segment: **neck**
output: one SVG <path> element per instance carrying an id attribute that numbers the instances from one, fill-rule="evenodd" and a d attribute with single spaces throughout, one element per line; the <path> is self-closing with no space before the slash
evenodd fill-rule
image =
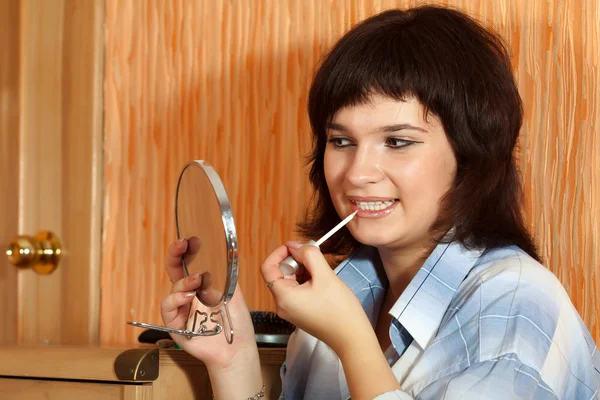
<path id="1" fill-rule="evenodd" d="M 389 283 L 389 289 L 394 299 L 398 298 L 406 288 L 433 250 L 431 246 L 422 247 L 418 246 L 417 248 L 407 249 L 406 248 L 398 249 L 380 248 L 378 249 Z"/>

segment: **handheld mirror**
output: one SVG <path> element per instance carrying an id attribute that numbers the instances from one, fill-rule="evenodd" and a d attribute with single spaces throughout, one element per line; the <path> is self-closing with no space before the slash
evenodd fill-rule
<path id="1" fill-rule="evenodd" d="M 234 333 L 228 308 L 228 303 L 234 294 L 238 275 L 238 251 L 237 236 L 232 213 L 228 197 L 219 175 L 206 161 L 196 160 L 185 165 L 179 177 L 176 195 L 175 213 L 177 234 L 178 239 L 186 238 L 188 242 L 188 248 L 181 260 L 185 276 L 202 273 L 202 284 L 196 292 L 196 300 L 191 304 L 186 330 L 181 330 L 137 322 L 127 322 L 131 325 L 192 337 L 217 335 L 223 331 L 228 343 L 232 343 Z M 208 320 L 214 325 L 211 329 L 207 325 Z"/>

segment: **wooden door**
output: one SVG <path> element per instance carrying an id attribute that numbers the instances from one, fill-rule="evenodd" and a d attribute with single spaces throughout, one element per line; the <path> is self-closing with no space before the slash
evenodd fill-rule
<path id="1" fill-rule="evenodd" d="M 92 344 L 98 342 L 100 294 L 99 290 L 102 198 L 102 123 L 103 23 L 104 5 L 101 1 L 55 0 L 0 0 L 0 209 L 3 215 L 0 230 L 0 344 Z M 62 242 L 65 253 L 57 269 L 49 275 L 38 275 L 30 269 L 19 269 L 9 263 L 3 252 L 11 239 L 18 234 L 34 235 L 41 230 L 53 231 Z"/>

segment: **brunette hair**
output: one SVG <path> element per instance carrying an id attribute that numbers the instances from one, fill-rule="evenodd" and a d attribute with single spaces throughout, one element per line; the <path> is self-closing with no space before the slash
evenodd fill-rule
<path id="1" fill-rule="evenodd" d="M 310 181 L 315 190 L 305 221 L 299 224 L 299 231 L 307 237 L 320 237 L 340 221 L 329 194 L 324 174 L 323 161 L 327 141 L 326 128 L 338 110 L 344 107 L 367 102 L 374 92 L 398 100 L 414 97 L 424 106 L 426 115 L 432 113 L 440 118 L 457 160 L 457 173 L 453 187 L 442 199 L 439 219 L 432 233 L 436 239 L 458 241 L 467 247 L 490 248 L 516 244 L 534 258 L 540 260 L 533 240 L 525 225 L 522 213 L 522 185 L 514 154 L 523 117 L 523 106 L 511 69 L 509 53 L 501 38 L 464 13 L 453 9 L 434 6 L 422 6 L 412 9 L 386 11 L 365 20 L 346 33 L 325 56 L 314 77 L 309 93 L 308 110 L 313 136 L 313 148 L 310 158 Z M 345 228 L 321 247 L 324 253 L 342 255 L 354 250 L 359 244 Z M 450 237 L 440 238 L 434 235 L 449 226 L 453 226 Z"/>

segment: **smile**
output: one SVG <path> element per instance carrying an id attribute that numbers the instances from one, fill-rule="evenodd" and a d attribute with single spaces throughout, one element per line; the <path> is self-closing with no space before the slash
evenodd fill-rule
<path id="1" fill-rule="evenodd" d="M 364 201 L 368 199 L 362 199 L 358 200 L 350 199 L 352 206 L 353 211 L 358 210 L 357 216 L 364 218 L 380 218 L 385 216 L 392 212 L 398 203 L 398 199 L 392 199 Z"/>
<path id="2" fill-rule="evenodd" d="M 363 210 L 367 210 L 376 211 L 385 209 L 394 204 L 395 200 L 391 200 L 387 201 L 365 202 L 354 202 L 352 203 L 356 204 L 359 209 Z"/>

